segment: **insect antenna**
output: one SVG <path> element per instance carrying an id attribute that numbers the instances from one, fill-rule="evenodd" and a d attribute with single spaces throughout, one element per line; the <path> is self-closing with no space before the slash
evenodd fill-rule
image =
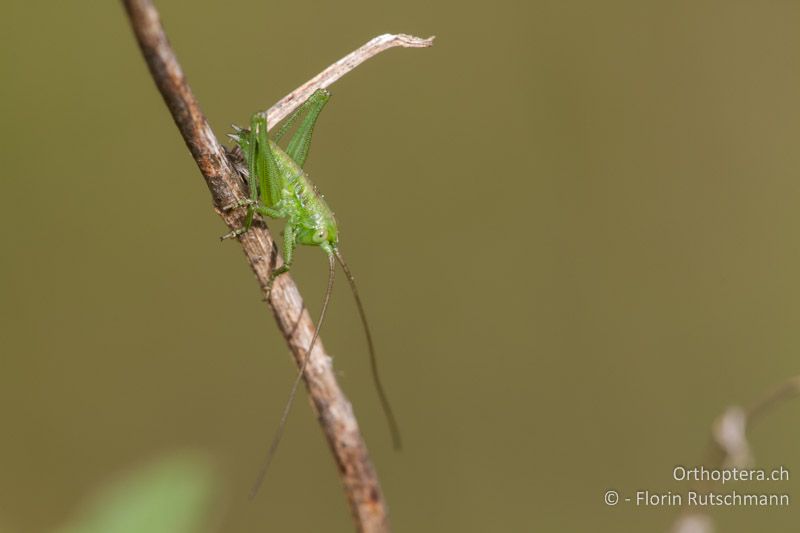
<path id="1" fill-rule="evenodd" d="M 251 500 L 256 496 L 263 482 L 281 439 L 301 380 L 305 372 L 311 353 L 323 324 L 333 287 L 335 271 L 335 265 L 333 256 L 329 254 L 329 272 L 328 283 L 318 321 L 311 341 L 306 351 L 300 368 L 294 381 L 286 404 L 283 411 L 279 424 L 258 474 L 249 494 Z"/>
<path id="2" fill-rule="evenodd" d="M 367 342 L 373 381 L 380 400 L 381 406 L 390 429 L 394 448 L 398 450 L 402 448 L 401 434 L 392 409 L 378 372 L 376 354 L 371 333 L 364 308 L 358 292 L 354 277 L 348 267 L 338 248 L 334 248 L 334 254 L 338 263 L 342 268 L 348 281 L 358 309 Z"/>

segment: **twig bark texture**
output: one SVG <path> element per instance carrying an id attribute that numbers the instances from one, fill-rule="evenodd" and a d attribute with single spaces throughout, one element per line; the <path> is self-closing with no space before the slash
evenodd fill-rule
<path id="1" fill-rule="evenodd" d="M 123 0 L 134 32 L 151 74 L 208 186 L 217 212 L 231 229 L 242 227 L 243 210 L 223 211 L 221 207 L 233 204 L 246 197 L 242 182 L 210 128 L 186 80 L 161 24 L 158 13 L 150 0 Z M 337 383 L 330 358 L 326 353 L 321 339 L 317 339 L 304 375 L 309 395 L 338 467 L 357 530 L 367 532 L 386 532 L 390 530 L 387 507 L 373 466 L 350 403 Z M 269 124 L 275 124 L 294 110 L 315 90 L 327 86 L 368 58 L 392 46 L 417 47 L 431 46 L 432 40 L 403 35 L 382 35 L 336 63 L 280 101 L 267 112 Z M 297 363 L 301 365 L 314 331 L 314 325 L 303 304 L 303 300 L 290 275 L 284 274 L 276 278 L 268 303 Z M 264 296 L 272 267 L 280 265 L 280 258 L 274 263 L 272 259 L 275 255 L 274 241 L 264 224 L 255 226 L 239 239 Z"/>

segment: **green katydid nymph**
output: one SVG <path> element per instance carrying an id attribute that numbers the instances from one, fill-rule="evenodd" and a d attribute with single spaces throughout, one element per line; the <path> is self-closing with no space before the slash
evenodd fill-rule
<path id="1" fill-rule="evenodd" d="M 271 289 L 275 278 L 291 269 L 295 248 L 298 244 L 318 246 L 327 254 L 329 261 L 329 278 L 317 327 L 307 349 L 265 460 L 251 493 L 251 497 L 255 495 L 267 471 L 281 437 L 300 381 L 305 371 L 311 352 L 323 323 L 334 280 L 335 262 L 340 264 L 352 290 L 364 330 L 368 347 L 373 380 L 392 435 L 395 448 L 400 448 L 400 433 L 377 370 L 375 350 L 365 312 L 353 277 L 339 249 L 339 232 L 333 213 L 303 170 L 316 120 L 331 95 L 327 90 L 318 90 L 285 121 L 273 140 L 269 138 L 266 115 L 258 112 L 251 117 L 249 130 L 235 127 L 235 133 L 229 135 L 235 142 L 246 165 L 249 198 L 231 207 L 246 207 L 247 211 L 243 226 L 222 238 L 237 237 L 251 228 L 256 214 L 267 217 L 285 219 L 283 246 L 284 264 L 272 272 L 268 283 L 267 294 Z M 284 151 L 277 143 L 301 116 L 302 118 Z"/>

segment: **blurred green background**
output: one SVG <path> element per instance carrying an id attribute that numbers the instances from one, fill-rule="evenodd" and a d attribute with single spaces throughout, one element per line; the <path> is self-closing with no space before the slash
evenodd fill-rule
<path id="1" fill-rule="evenodd" d="M 433 49 L 388 51 L 333 85 L 334 97 L 320 120 L 307 168 L 338 215 L 344 248 L 370 313 L 387 387 L 404 431 L 406 450 L 394 454 L 371 386 L 365 347 L 353 301 L 340 277 L 323 337 L 354 405 L 383 484 L 396 531 L 665 531 L 677 509 L 603 505 L 605 490 L 686 490 L 670 478 L 675 464 L 700 464 L 712 421 L 727 405 L 753 402 L 764 390 L 797 372 L 800 344 L 800 3 L 787 1 L 680 1 L 316 2 L 240 2 L 158 2 L 164 24 L 200 103 L 219 137 L 365 41 L 385 31 L 438 36 Z M 304 400 L 298 401 L 270 476 L 255 502 L 246 497 L 294 376 L 292 361 L 236 243 L 217 241 L 226 230 L 212 210 L 207 189 L 154 87 L 118 2 L 9 2 L 0 21 L 3 210 L 0 228 L 0 531 L 47 532 L 67 522 L 98 487 L 148 459 L 192 449 L 209 456 L 218 478 L 208 523 L 210 531 L 351 531 L 352 524 L 326 444 Z M 783 466 L 800 475 L 798 404 L 787 404 L 764 419 L 750 437 L 759 466 Z M 785 509 L 724 509 L 713 514 L 720 531 L 797 531 L 795 504 Z M 295 278 L 315 311 L 327 278 L 322 252 L 304 247 L 296 259 Z M 796 480 L 758 485 L 757 490 L 800 495 Z"/>

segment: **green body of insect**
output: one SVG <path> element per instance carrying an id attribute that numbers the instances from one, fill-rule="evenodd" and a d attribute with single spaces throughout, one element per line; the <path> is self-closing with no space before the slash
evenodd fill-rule
<path id="1" fill-rule="evenodd" d="M 316 120 L 331 95 L 326 90 L 318 90 L 288 118 L 273 140 L 269 139 L 266 115 L 255 113 L 251 118 L 249 130 L 236 128 L 236 133 L 229 136 L 238 144 L 246 163 L 250 194 L 249 199 L 238 204 L 247 207 L 247 213 L 243 227 L 230 233 L 222 238 L 240 236 L 252 226 L 255 215 L 286 219 L 283 243 L 284 265 L 272 271 L 267 288 L 268 294 L 276 277 L 290 270 L 296 244 L 319 246 L 329 257 L 329 281 L 316 331 L 308 348 L 266 459 L 252 492 L 251 497 L 258 490 L 280 439 L 298 385 L 323 322 L 333 283 L 335 261 L 341 265 L 354 295 L 368 344 L 373 380 L 390 427 L 395 447 L 400 448 L 399 431 L 378 375 L 374 347 L 364 310 L 353 277 L 338 248 L 338 229 L 333 213 L 303 170 Z M 303 116 L 285 151 L 278 146 L 277 141 Z"/>
<path id="2" fill-rule="evenodd" d="M 243 227 L 229 236 L 242 233 L 250 228 L 255 213 L 273 218 L 285 218 L 287 222 L 284 231 L 284 265 L 272 273 L 272 279 L 291 268 L 295 244 L 319 246 L 331 257 L 337 252 L 338 238 L 338 229 L 332 212 L 302 169 L 306 158 L 316 119 L 331 95 L 326 91 L 318 90 L 288 120 L 278 134 L 278 139 L 291 127 L 295 119 L 305 112 L 305 120 L 299 125 L 286 150 L 282 150 L 267 134 L 267 121 L 264 114 L 258 113 L 252 115 L 249 132 L 240 131 L 231 136 L 237 143 L 247 163 L 250 199 L 247 203 L 248 213 Z"/>

